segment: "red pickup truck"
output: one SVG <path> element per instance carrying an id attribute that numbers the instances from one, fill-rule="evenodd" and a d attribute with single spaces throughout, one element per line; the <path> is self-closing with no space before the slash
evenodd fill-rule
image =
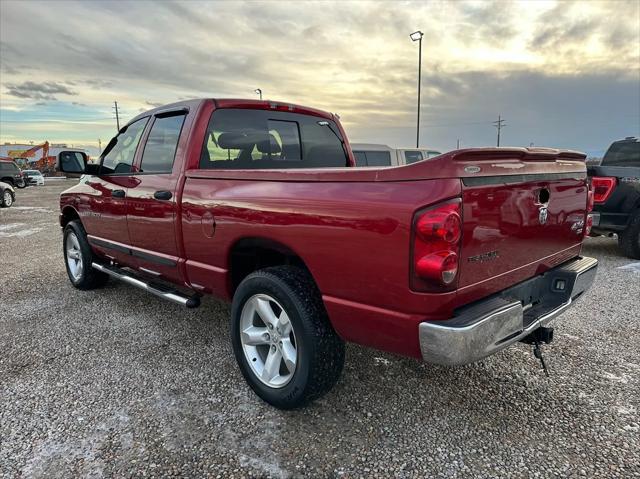
<path id="1" fill-rule="evenodd" d="M 264 101 L 207 99 L 181 102 L 142 113 L 123 127 L 101 155 L 99 164 L 90 164 L 79 152 L 60 152 L 58 167 L 69 174 L 84 174 L 80 182 L 60 195 L 60 223 L 64 230 L 64 257 L 70 281 L 77 289 L 94 289 L 112 276 L 187 307 L 197 307 L 204 293 L 232 301 L 231 334 L 235 356 L 245 379 L 260 397 L 278 408 L 298 407 L 326 393 L 337 382 L 344 363 L 345 340 L 438 364 L 457 365 L 479 360 L 520 340 L 536 344 L 553 339 L 548 323 L 572 304 L 593 282 L 598 261 L 580 256 L 583 237 L 588 233 L 591 204 L 583 153 L 537 148 L 489 148 L 458 150 L 406 166 L 386 168 L 358 168 L 338 116 L 302 106 Z"/>

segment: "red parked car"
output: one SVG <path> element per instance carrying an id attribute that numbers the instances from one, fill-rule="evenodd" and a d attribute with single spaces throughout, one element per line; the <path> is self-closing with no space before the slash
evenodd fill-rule
<path id="1" fill-rule="evenodd" d="M 327 392 L 338 380 L 344 361 L 345 340 L 439 364 L 456 365 L 479 360 L 518 341 L 549 342 L 553 334 L 547 326 L 593 283 L 598 261 L 580 256 L 583 237 L 588 233 L 590 204 L 583 153 L 550 149 L 496 148 L 458 150 L 406 166 L 387 168 L 358 168 L 337 116 L 307 107 L 263 101 L 205 99 L 176 103 L 141 114 L 124 126 L 103 152 L 99 165 L 87 164 L 83 153 L 62 151 L 58 160 L 61 171 L 86 175 L 79 183 L 61 194 L 60 224 L 64 229 L 64 256 L 69 278 L 76 289 L 93 289 L 113 277 L 188 307 L 198 307 L 200 295 L 209 294 L 232 301 L 231 335 L 236 359 L 246 380 L 258 395 L 276 407 L 292 409 Z"/>

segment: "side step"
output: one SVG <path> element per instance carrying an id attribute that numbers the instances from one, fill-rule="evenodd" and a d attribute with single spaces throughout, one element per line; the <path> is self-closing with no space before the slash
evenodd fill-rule
<path id="1" fill-rule="evenodd" d="M 188 308 L 195 308 L 200 306 L 200 296 L 196 294 L 188 296 L 178 291 L 156 283 L 151 283 L 135 277 L 131 274 L 119 268 L 96 263 L 92 263 L 92 267 L 97 270 L 107 274 L 117 279 L 137 287 L 157 296 L 167 300 L 172 301 Z"/>

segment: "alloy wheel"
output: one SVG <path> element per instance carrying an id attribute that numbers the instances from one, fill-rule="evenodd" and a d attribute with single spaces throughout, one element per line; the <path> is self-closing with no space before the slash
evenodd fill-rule
<path id="1" fill-rule="evenodd" d="M 65 244 L 67 264 L 68 264 L 69 270 L 73 279 L 77 281 L 81 278 L 83 271 L 83 264 L 82 255 L 78 239 L 75 233 L 71 232 L 67 236 Z"/>
<path id="2" fill-rule="evenodd" d="M 256 377 L 263 383 L 272 388 L 280 388 L 289 383 L 295 373 L 298 356 L 298 345 L 290 318 L 282 306 L 271 296 L 264 294 L 258 294 L 249 298 L 244 305 L 241 313 L 240 324 L 240 339 L 246 359 Z"/>

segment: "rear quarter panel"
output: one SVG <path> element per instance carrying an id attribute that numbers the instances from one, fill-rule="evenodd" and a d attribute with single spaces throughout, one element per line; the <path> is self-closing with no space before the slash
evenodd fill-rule
<path id="1" fill-rule="evenodd" d="M 242 238 L 263 238 L 280 243 L 300 256 L 311 272 L 322 294 L 333 324 L 340 335 L 348 340 L 403 354 L 418 355 L 417 324 L 426 317 L 436 317 L 455 300 L 455 292 L 442 295 L 419 294 L 409 291 L 409 258 L 410 226 L 413 213 L 420 208 L 460 194 L 460 181 L 456 179 L 425 180 L 406 182 L 379 182 L 319 181 L 297 182 L 218 178 L 215 171 L 199 171 L 196 177 L 188 177 L 185 183 L 182 200 L 182 226 L 188 279 L 217 296 L 230 299 L 231 293 L 228 277 L 230 253 L 233 246 Z M 211 227 L 215 219 L 215 234 Z"/>

